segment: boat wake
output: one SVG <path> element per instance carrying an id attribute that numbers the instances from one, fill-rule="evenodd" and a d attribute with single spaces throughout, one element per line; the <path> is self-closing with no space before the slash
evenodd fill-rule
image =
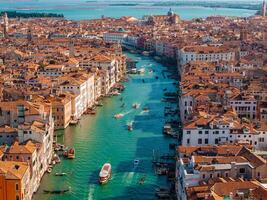
<path id="1" fill-rule="evenodd" d="M 94 198 L 95 185 L 91 184 L 93 185 L 89 185 L 89 191 L 88 196 L 88 200 L 93 200 Z"/>
<path id="2" fill-rule="evenodd" d="M 121 180 L 125 183 L 130 184 L 133 182 L 133 177 L 134 179 L 135 172 L 128 172 L 123 175 L 123 180 Z"/>

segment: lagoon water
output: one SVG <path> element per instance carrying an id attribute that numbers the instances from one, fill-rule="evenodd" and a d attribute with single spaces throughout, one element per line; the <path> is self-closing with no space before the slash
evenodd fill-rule
<path id="1" fill-rule="evenodd" d="M 109 1 L 103 2 L 94 1 L 90 2 L 85 2 L 80 0 L 76 1 L 32 1 L 28 2 L 22 1 L 12 1 L 8 3 L 0 1 L 0 11 L 7 10 L 15 10 L 21 12 L 40 12 L 59 13 L 64 14 L 65 18 L 73 20 L 79 20 L 99 18 L 103 15 L 109 17 L 133 16 L 141 19 L 144 15 L 157 14 L 166 14 L 170 7 L 162 6 L 160 7 L 156 6 L 152 6 L 152 3 L 138 3 L 137 5 L 131 6 L 126 5 L 122 6 L 116 5 L 109 3 Z M 193 7 L 189 7 L 173 6 L 172 8 L 174 12 L 180 15 L 184 19 L 190 19 L 200 17 L 205 17 L 213 15 L 238 16 L 245 17 L 256 14 L 256 10 L 221 8 L 213 9 L 215 8 Z M 132 1 L 130 3 L 134 4 L 136 2 Z"/>
<path id="2" fill-rule="evenodd" d="M 155 173 L 151 162 L 153 157 L 153 149 L 156 155 L 160 153 L 169 153 L 169 143 L 174 143 L 173 139 L 167 138 L 162 134 L 162 128 L 165 121 L 164 114 L 164 107 L 168 104 L 161 102 L 164 93 L 163 89 L 168 88 L 168 91 L 175 91 L 173 80 L 163 77 L 162 70 L 165 70 L 164 66 L 147 57 L 128 54 L 129 57 L 139 60 L 138 67 L 146 66 L 146 73 L 143 75 L 131 75 L 129 81 L 125 83 L 126 89 L 120 96 L 105 99 L 103 102 L 104 106 L 99 108 L 96 116 L 84 116 L 79 125 L 69 127 L 64 131 L 58 131 L 58 140 L 68 146 L 74 146 L 76 150 L 76 158 L 73 160 L 62 159 L 62 162 L 54 168 L 52 173 L 44 176 L 41 186 L 38 192 L 35 196 L 35 200 L 66 200 L 73 199 L 86 200 L 84 199 L 98 200 L 151 199 L 155 199 L 154 190 L 157 186 L 163 186 L 167 184 L 166 177 L 158 177 Z M 104 162 L 111 162 L 113 170 L 112 178 L 108 184 L 102 186 L 98 184 L 98 175 L 102 165 Z M 43 189 L 58 189 L 71 187 L 71 193 L 60 195 L 43 194 Z M 133 131 L 129 132 L 126 125 L 129 121 L 133 121 Z M 59 177 L 52 175 L 57 172 L 65 172 L 69 175 L 63 177 Z M 116 120 L 112 116 L 117 113 L 123 113 L 124 117 Z M 140 109 L 133 109 L 132 104 L 137 102 L 141 104 Z M 142 107 L 149 107 L 150 112 L 146 113 L 142 113 Z M 145 183 L 140 186 L 139 181 L 141 177 L 145 177 Z M 140 160 L 139 165 L 134 166 L 134 159 Z M 152 73 L 149 73 L 150 68 L 156 71 Z M 125 102 L 125 108 L 120 107 Z M 154 77 L 159 75 L 159 80 Z M 122 96 L 123 100 L 119 100 Z"/>

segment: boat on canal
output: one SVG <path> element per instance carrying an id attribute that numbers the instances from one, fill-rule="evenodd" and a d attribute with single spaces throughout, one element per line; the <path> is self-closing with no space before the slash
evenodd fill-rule
<path id="1" fill-rule="evenodd" d="M 140 107 L 140 103 L 135 103 L 131 106 L 135 109 L 138 109 Z"/>
<path id="2" fill-rule="evenodd" d="M 56 176 L 63 176 L 67 175 L 67 174 L 63 172 L 59 172 L 54 174 Z"/>
<path id="3" fill-rule="evenodd" d="M 99 175 L 99 182 L 100 184 L 104 184 L 108 182 L 111 177 L 111 164 L 109 163 L 105 163 L 102 167 L 100 172 Z"/>
<path id="4" fill-rule="evenodd" d="M 141 68 L 138 70 L 138 74 L 144 74 L 145 72 L 145 68 Z"/>
<path id="5" fill-rule="evenodd" d="M 65 189 L 51 190 L 44 190 L 43 189 L 44 193 L 51 194 L 62 194 L 70 191 L 71 188 L 70 187 Z"/>
<path id="6" fill-rule="evenodd" d="M 75 157 L 75 149 L 74 148 L 70 148 L 64 152 L 64 156 L 68 158 L 69 159 L 74 159 Z"/>
<path id="7" fill-rule="evenodd" d="M 127 127 L 128 131 L 133 131 L 133 122 L 129 122 L 128 124 L 127 122 Z"/>
<path id="8" fill-rule="evenodd" d="M 148 107 L 144 107 L 143 110 L 145 112 L 149 112 L 149 108 Z"/>
<path id="9" fill-rule="evenodd" d="M 115 114 L 114 117 L 116 119 L 122 118 L 123 116 L 123 114 L 119 113 L 117 114 Z"/>

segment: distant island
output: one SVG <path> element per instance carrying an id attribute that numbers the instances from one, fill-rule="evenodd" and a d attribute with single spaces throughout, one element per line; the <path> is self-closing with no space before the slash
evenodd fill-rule
<path id="1" fill-rule="evenodd" d="M 0 16 L 3 16 L 5 12 L 6 14 L 7 12 L 7 16 L 10 18 L 45 18 L 43 17 L 50 18 L 64 18 L 64 15 L 63 14 L 47 13 L 39 13 L 35 12 L 29 13 L 25 13 L 14 11 L 2 11 L 1 13 L 0 11 Z"/>
<path id="2" fill-rule="evenodd" d="M 112 3 L 114 4 L 109 4 L 109 6 L 136 6 L 140 4 L 137 3 Z"/>
<path id="3" fill-rule="evenodd" d="M 242 5 L 241 3 L 237 1 L 237 2 L 234 1 L 230 2 L 226 1 L 222 2 L 216 1 L 175 1 L 177 2 L 171 1 L 168 1 L 164 2 L 158 2 L 153 4 L 153 6 L 197 6 L 215 8 L 224 8 L 239 9 L 258 10 L 260 10 L 261 6 L 261 3 L 255 3 L 253 4 L 249 2 L 242 2 Z"/>

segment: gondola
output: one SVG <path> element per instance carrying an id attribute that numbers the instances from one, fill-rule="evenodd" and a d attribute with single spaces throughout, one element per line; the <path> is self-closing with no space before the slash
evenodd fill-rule
<path id="1" fill-rule="evenodd" d="M 44 193 L 53 194 L 62 194 L 70 191 L 70 187 L 66 189 L 52 190 L 44 190 L 43 189 Z"/>

